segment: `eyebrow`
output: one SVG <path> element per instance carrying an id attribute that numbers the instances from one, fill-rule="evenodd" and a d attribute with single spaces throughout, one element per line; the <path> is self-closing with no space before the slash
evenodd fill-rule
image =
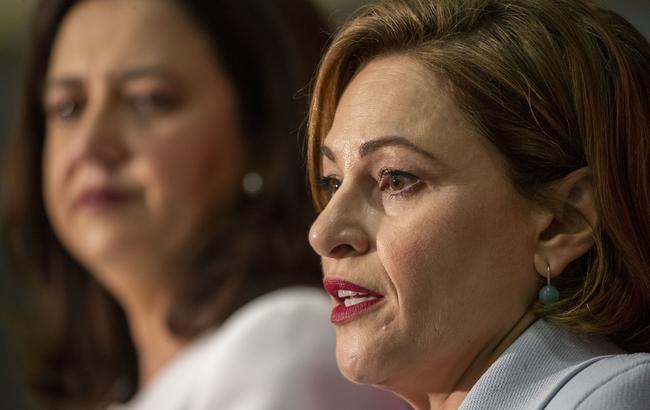
<path id="1" fill-rule="evenodd" d="M 410 141 L 407 138 L 399 136 L 387 136 L 365 142 L 361 144 L 358 150 L 359 156 L 362 157 L 366 156 L 382 148 L 394 146 L 404 147 L 428 158 L 433 161 L 439 162 L 439 159 L 429 152 L 421 148 Z M 320 153 L 333 162 L 337 159 L 333 152 L 329 147 L 322 145 L 320 148 Z"/>
<path id="2" fill-rule="evenodd" d="M 81 79 L 75 76 L 60 76 L 62 77 L 50 78 L 46 79 L 44 86 L 44 90 L 46 91 L 53 88 L 76 88 L 80 87 L 82 83 Z"/>
<path id="3" fill-rule="evenodd" d="M 169 70 L 161 66 L 143 66 L 129 69 L 117 76 L 117 81 L 120 83 L 129 82 L 129 81 L 144 77 L 163 77 L 172 80 L 177 80 L 177 76 L 175 75 Z M 44 86 L 45 91 L 52 88 L 76 88 L 81 87 L 82 81 L 80 77 L 73 75 L 66 75 L 47 79 Z"/>
<path id="4" fill-rule="evenodd" d="M 145 77 L 161 77 L 166 78 L 172 80 L 177 80 L 177 76 L 169 70 L 161 66 L 142 66 L 129 69 L 124 72 L 117 77 L 118 82 L 126 82 L 140 78 Z"/>

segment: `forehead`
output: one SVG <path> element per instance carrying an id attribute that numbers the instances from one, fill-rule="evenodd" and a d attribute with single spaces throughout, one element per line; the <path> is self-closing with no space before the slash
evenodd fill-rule
<path id="1" fill-rule="evenodd" d="M 411 57 L 398 55 L 375 58 L 365 65 L 352 80 L 346 88 L 339 101 L 331 129 L 323 143 L 334 150 L 342 150 L 360 145 L 369 140 L 390 136 L 402 136 L 425 148 L 435 145 L 437 150 L 443 149 L 454 142 L 476 137 L 474 129 L 453 101 L 448 83 Z"/>
<path id="2" fill-rule="evenodd" d="M 170 1 L 164 0 L 88 0 L 80 2 L 70 10 L 62 22 L 54 43 L 49 69 L 49 73 L 56 74 L 60 71 L 72 71 L 132 63 L 154 63 L 167 60 L 171 62 L 196 61 L 196 53 L 206 53 L 209 48 L 207 42 L 193 24 L 191 20 L 179 6 Z"/>

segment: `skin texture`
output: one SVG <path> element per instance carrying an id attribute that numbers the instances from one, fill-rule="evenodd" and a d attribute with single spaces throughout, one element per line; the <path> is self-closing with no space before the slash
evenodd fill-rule
<path id="1" fill-rule="evenodd" d="M 554 218 L 549 212 L 539 210 L 517 193 L 507 178 L 504 162 L 497 149 L 475 131 L 451 99 L 447 84 L 407 57 L 398 55 L 372 59 L 347 86 L 340 100 L 331 129 L 323 143 L 322 184 L 333 196 L 310 230 L 310 244 L 322 257 L 324 277 L 348 280 L 385 296 L 375 308 L 336 328 L 338 364 L 345 376 L 356 382 L 381 386 L 397 393 L 417 408 L 457 408 L 469 389 L 496 357 L 535 319 L 528 313 L 540 284 L 535 259 L 547 262 L 538 239 Z"/>
<path id="2" fill-rule="evenodd" d="M 48 119 L 43 160 L 44 197 L 47 211 L 55 231 L 68 250 L 104 284 L 125 308 L 140 357 L 144 383 L 182 344 L 169 335 L 163 322 L 174 277 L 185 270 L 194 235 L 209 213 L 227 209 L 239 189 L 244 153 L 237 117 L 235 92 L 205 39 L 186 15 L 171 2 L 155 0 L 91 0 L 81 2 L 68 13 L 54 42 L 43 100 Z M 107 190 L 118 193 L 127 199 L 115 202 L 79 202 L 88 190 Z"/>

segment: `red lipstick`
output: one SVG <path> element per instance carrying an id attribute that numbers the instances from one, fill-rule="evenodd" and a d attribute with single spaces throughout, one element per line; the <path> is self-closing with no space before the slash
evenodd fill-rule
<path id="1" fill-rule="evenodd" d="M 350 321 L 363 313 L 367 312 L 371 307 L 376 305 L 384 299 L 384 296 L 375 292 L 353 283 L 339 279 L 330 279 L 326 278 L 323 282 L 324 287 L 329 294 L 334 297 L 338 303 L 333 309 L 331 313 L 331 322 L 336 325 L 341 325 Z"/>

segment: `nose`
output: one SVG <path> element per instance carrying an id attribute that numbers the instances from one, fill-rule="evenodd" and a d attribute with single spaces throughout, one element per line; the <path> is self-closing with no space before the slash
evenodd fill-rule
<path id="1" fill-rule="evenodd" d="M 105 167 L 109 169 L 114 169 L 126 159 L 127 155 L 127 151 L 121 130 L 119 118 L 114 117 L 108 110 L 102 110 L 94 119 L 89 126 L 86 132 L 86 142 L 82 156 L 89 160 L 100 162 Z"/>
<path id="2" fill-rule="evenodd" d="M 89 162 L 94 163 L 108 170 L 113 170 L 121 165 L 128 156 L 128 150 L 122 134 L 122 130 L 121 121 L 111 107 L 105 105 L 92 112 L 88 112 L 84 119 L 80 130 L 81 136 L 80 140 L 81 144 L 78 154 L 77 162 L 82 163 Z"/>
<path id="3" fill-rule="evenodd" d="M 333 197 L 312 225 L 309 234 L 309 242 L 313 249 L 322 257 L 338 259 L 362 255 L 368 252 L 371 244 L 369 234 L 365 227 L 368 222 L 369 212 L 362 198 L 350 191 L 344 192 L 342 187 Z"/>

